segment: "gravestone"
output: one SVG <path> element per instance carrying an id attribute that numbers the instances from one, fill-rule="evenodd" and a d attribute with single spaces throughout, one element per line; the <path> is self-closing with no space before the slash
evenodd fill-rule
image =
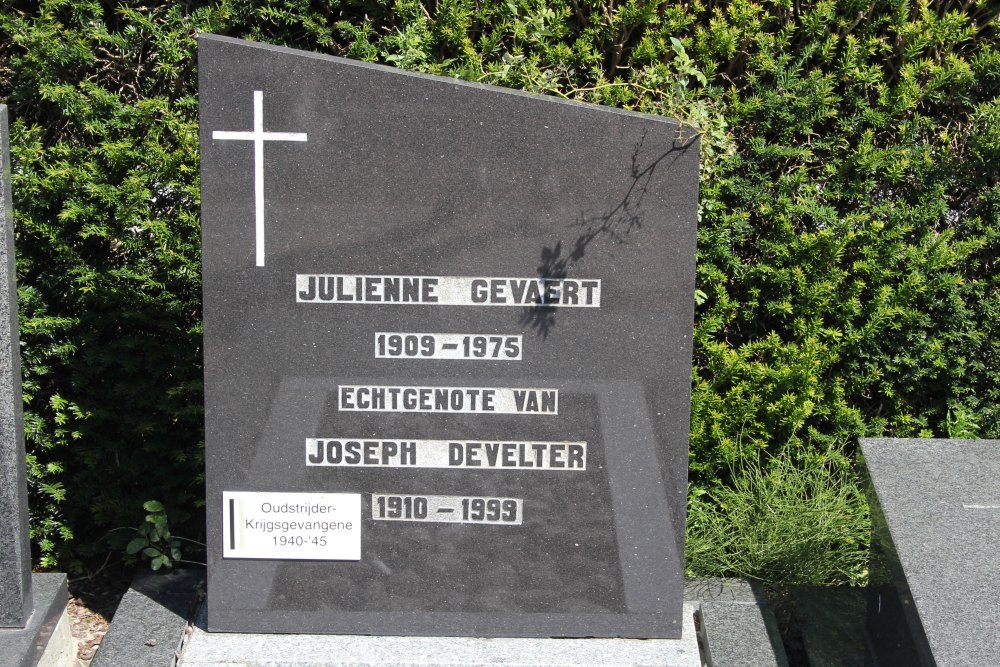
<path id="1" fill-rule="evenodd" d="M 867 626 L 872 651 L 879 665 L 1000 665 L 1000 635 L 997 631 L 1000 609 L 996 588 L 1000 562 L 997 552 L 1000 536 L 1000 440 L 862 439 L 860 443 L 864 466 L 870 481 L 869 493 L 873 530 Z"/>
<path id="2" fill-rule="evenodd" d="M 3 237 L 0 247 L 0 270 L 3 282 L 0 291 L 0 415 L 0 627 L 23 627 L 32 612 L 30 547 L 28 529 L 26 470 L 22 408 L 21 377 L 14 253 L 13 214 L 11 198 L 7 107 L 0 104 L 0 224 Z"/>
<path id="3" fill-rule="evenodd" d="M 199 38 L 201 137 L 208 545 L 208 629 L 212 631 L 506 637 L 680 637 L 681 628 L 698 172 L 697 135 L 675 121 L 215 36 Z"/>
<path id="4" fill-rule="evenodd" d="M 32 574 L 29 536 L 26 470 L 15 266 L 10 154 L 7 105 L 0 105 L 0 245 L 0 387 L 0 665 L 15 667 L 43 666 L 50 667 L 68 666 L 76 657 L 66 612 L 67 582 L 65 575 L 56 573 Z"/>

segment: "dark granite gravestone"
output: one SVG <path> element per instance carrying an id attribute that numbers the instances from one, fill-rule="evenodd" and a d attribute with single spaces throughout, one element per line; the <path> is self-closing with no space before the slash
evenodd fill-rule
<path id="1" fill-rule="evenodd" d="M 208 627 L 214 631 L 424 635 L 679 637 L 681 617 L 699 143 L 691 129 L 669 120 L 214 36 L 202 36 L 199 49 L 202 160 L 208 552 Z"/>
<path id="2" fill-rule="evenodd" d="M 873 530 L 867 622 L 868 636 L 878 665 L 1000 665 L 1000 597 L 996 592 L 1000 562 L 1000 440 L 861 439 L 863 462 L 869 478 Z"/>

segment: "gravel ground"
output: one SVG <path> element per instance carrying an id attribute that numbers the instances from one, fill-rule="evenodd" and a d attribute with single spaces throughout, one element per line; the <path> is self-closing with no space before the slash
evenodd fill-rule
<path id="1" fill-rule="evenodd" d="M 77 644 L 78 667 L 89 667 L 108 628 L 118 604 L 128 587 L 134 573 L 132 570 L 121 568 L 105 568 L 91 575 L 71 579 L 69 586 L 70 597 L 67 610 L 71 623 L 72 634 Z"/>

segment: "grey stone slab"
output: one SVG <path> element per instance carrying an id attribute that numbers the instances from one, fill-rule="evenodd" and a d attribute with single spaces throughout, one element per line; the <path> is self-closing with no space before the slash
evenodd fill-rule
<path id="1" fill-rule="evenodd" d="M 868 618 L 869 633 L 881 664 L 903 664 L 982 665 L 1000 664 L 1000 599 L 995 592 L 1000 563 L 997 548 L 1000 536 L 1000 441 L 988 440 L 861 439 L 864 466 L 870 479 L 873 521 L 873 557 Z"/>
<path id="2" fill-rule="evenodd" d="M 553 638 L 389 637 L 326 635 L 273 635 L 206 632 L 206 615 L 201 614 L 182 652 L 178 667 L 214 667 L 218 665 L 256 667 L 473 667 L 493 665 L 552 667 L 602 666 L 613 667 L 701 667 L 701 661 L 694 625 L 694 605 L 684 604 L 683 638 L 646 640 L 595 638 L 581 639 Z"/>
<path id="3" fill-rule="evenodd" d="M 698 604 L 703 653 L 708 665 L 788 665 L 787 659 L 778 625 L 764 590 L 759 583 L 743 579 L 705 578 L 694 578 L 685 580 L 685 601 Z"/>
<path id="4" fill-rule="evenodd" d="M 698 162 L 697 135 L 675 121 L 219 37 L 202 35 L 199 48 L 204 293 L 209 626 L 210 630 L 404 635 L 678 637 L 681 630 Z M 288 508 L 334 507 L 339 529 L 308 533 Z M 551 452 L 567 443 L 586 443 L 579 467 L 549 467 Z M 475 498 L 516 501 L 493 523 L 476 522 Z M 327 504 L 283 503 L 281 493 L 342 494 Z M 400 280 L 421 286 L 409 303 L 389 302 Z M 515 390 L 542 397 L 542 409 L 516 408 Z M 419 347 L 393 354 L 393 334 L 412 335 Z M 498 336 L 503 344 L 477 357 L 476 336 Z M 349 445 L 371 442 L 371 461 L 350 459 Z M 402 500 L 412 503 L 407 521 L 388 520 Z M 428 405 L 406 403 L 426 390 Z M 496 399 L 488 410 L 479 395 Z"/>
<path id="5" fill-rule="evenodd" d="M 174 667 L 176 654 L 184 638 L 187 625 L 194 611 L 205 582 L 204 572 L 200 570 L 176 570 L 169 572 L 155 573 L 148 570 L 137 574 L 130 588 L 120 602 L 108 631 L 95 656 L 92 667 Z"/>
<path id="6" fill-rule="evenodd" d="M 700 623 L 707 664 L 713 667 L 743 666 L 750 667 L 771 667 L 777 665 L 787 665 L 787 661 L 779 658 L 784 658 L 784 651 L 780 644 L 772 644 L 760 607 L 751 604 L 706 602 L 700 605 Z"/>
<path id="7" fill-rule="evenodd" d="M 738 580 L 725 580 L 723 595 L 719 596 L 717 585 L 706 588 L 717 599 L 703 601 L 699 606 L 699 630 L 701 634 L 705 663 L 710 667 L 785 667 L 789 664 L 773 612 L 764 599 L 761 591 L 755 591 L 749 582 Z M 706 589 L 700 589 L 703 596 Z"/>
<path id="8" fill-rule="evenodd" d="M 8 122 L 8 111 L 6 105 L 0 105 L 0 235 L 2 239 L 0 246 L 0 362 L 0 627 L 23 627 L 31 614 L 31 564 L 28 522 L 25 454 L 16 284 Z"/>
<path id="9" fill-rule="evenodd" d="M 24 627 L 0 629 L 0 665 L 7 667 L 34 667 L 44 655 L 54 632 L 65 614 L 68 597 L 66 575 L 57 573 L 40 573 L 32 575 L 31 593 L 33 610 Z"/>
<path id="10" fill-rule="evenodd" d="M 703 662 L 711 658 L 714 665 L 787 665 L 774 619 L 760 591 L 744 579 L 695 579 L 686 581 L 685 629 L 682 640 L 562 639 L 508 639 L 241 634 L 207 632 L 205 609 L 199 609 L 193 629 L 181 652 L 179 664 L 206 667 L 218 665 L 256 667 L 287 665 L 298 667 L 339 667 L 344 665 L 401 666 L 510 664 L 515 665 L 697 665 L 699 647 L 691 618 L 698 609 L 703 627 L 711 638 Z M 184 611 L 197 600 L 197 576 L 182 581 L 174 577 L 155 577 L 159 589 L 151 593 L 141 574 L 120 607 L 96 659 L 95 667 L 135 665 L 154 667 L 172 665 L 173 652 L 149 650 L 145 642 L 154 637 L 160 647 L 176 647 L 184 635 Z M 812 619 L 821 624 L 829 615 L 819 600 Z M 136 588 L 147 590 L 147 594 L 136 593 Z M 830 608 L 843 606 L 835 602 Z"/>

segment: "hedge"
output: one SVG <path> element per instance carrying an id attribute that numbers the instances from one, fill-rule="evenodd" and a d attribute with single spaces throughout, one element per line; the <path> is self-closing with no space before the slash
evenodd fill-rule
<path id="1" fill-rule="evenodd" d="M 206 31 L 679 118 L 697 125 L 703 137 L 690 463 L 693 497 L 733 487 L 744 462 L 827 466 L 837 479 L 850 472 L 857 436 L 1000 436 L 1000 223 L 1000 59 L 995 6 L 983 1 L 741 0 L 602 0 L 412 1 L 261 0 L 112 2 L 47 0 L 5 3 L 0 11 L 0 99 L 11 106 L 16 230 L 33 537 L 41 567 L 85 568 L 116 545 L 113 529 L 142 522 L 144 500 L 163 501 L 177 533 L 195 537 L 203 531 L 198 162 L 195 34 Z"/>

